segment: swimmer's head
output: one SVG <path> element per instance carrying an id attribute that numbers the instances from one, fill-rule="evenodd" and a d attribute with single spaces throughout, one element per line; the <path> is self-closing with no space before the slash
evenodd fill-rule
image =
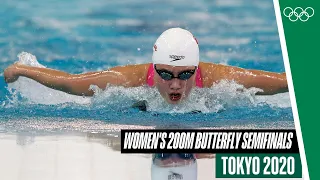
<path id="1" fill-rule="evenodd" d="M 156 41 L 153 48 L 153 54 L 152 58 L 153 64 L 162 64 L 174 66 L 198 66 L 199 62 L 199 48 L 198 43 L 192 33 L 184 29 L 178 28 L 172 28 L 163 32 Z"/>
<path id="2" fill-rule="evenodd" d="M 188 31 L 180 28 L 172 28 L 162 33 L 157 40 L 153 48 L 153 54 L 152 59 L 155 66 L 155 85 L 158 89 L 160 93 L 169 103 L 174 104 L 179 102 L 188 96 L 191 90 L 195 85 L 195 72 L 199 65 L 199 48 L 198 43 L 194 36 Z"/>

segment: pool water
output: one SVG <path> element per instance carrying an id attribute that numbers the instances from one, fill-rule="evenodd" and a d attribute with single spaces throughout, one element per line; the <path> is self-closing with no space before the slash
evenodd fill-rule
<path id="1" fill-rule="evenodd" d="M 0 9 L 0 132 L 48 131 L 46 132 L 58 131 L 105 132 L 113 128 L 129 127 L 148 127 L 212 128 L 294 128 L 293 117 L 288 92 L 271 96 L 255 96 L 256 88 L 245 89 L 240 85 L 233 82 L 222 82 L 214 87 L 202 89 L 194 89 L 189 99 L 178 106 L 172 106 L 165 103 L 158 92 L 154 89 L 146 87 L 131 88 L 109 87 L 104 91 L 94 88 L 97 92 L 93 98 L 73 96 L 47 88 L 29 79 L 21 78 L 15 83 L 8 85 L 3 81 L 3 70 L 9 65 L 17 61 L 34 66 L 44 66 L 72 73 L 80 73 L 107 69 L 117 65 L 144 63 L 150 63 L 153 44 L 160 33 L 171 27 L 180 27 L 189 29 L 199 41 L 201 61 L 232 65 L 245 68 L 279 72 L 284 72 L 284 66 L 272 0 L 255 2 L 247 0 L 183 1 L 144 1 L 134 0 L 112 1 L 99 0 L 93 1 L 77 0 L 61 1 L 48 1 L 32 0 L 26 1 L 4 0 Z M 131 105 L 138 101 L 146 101 L 148 111 L 141 111 Z M 201 111 L 201 113 L 191 113 L 195 111 Z M 242 88 L 242 92 L 236 91 Z"/>

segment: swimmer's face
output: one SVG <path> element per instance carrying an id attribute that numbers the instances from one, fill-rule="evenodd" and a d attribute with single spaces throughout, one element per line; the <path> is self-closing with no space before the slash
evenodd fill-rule
<path id="1" fill-rule="evenodd" d="M 168 103 L 172 104 L 176 104 L 183 100 L 184 99 L 189 95 L 192 88 L 194 87 L 195 83 L 195 73 L 196 67 L 194 66 L 174 66 L 159 64 L 158 63 L 155 67 L 155 74 L 154 78 L 155 85 L 162 96 Z M 183 79 L 176 78 L 170 79 L 169 79 L 171 73 L 172 74 L 176 77 L 180 76 Z M 162 74 L 162 77 L 158 74 Z M 187 79 L 186 80 L 187 77 L 191 77 Z M 165 80 L 167 78 L 170 80 Z"/>

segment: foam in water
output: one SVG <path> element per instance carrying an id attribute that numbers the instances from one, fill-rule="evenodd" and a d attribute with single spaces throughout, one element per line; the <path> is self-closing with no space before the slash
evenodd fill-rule
<path id="1" fill-rule="evenodd" d="M 8 85 L 8 89 L 12 93 L 7 103 L 12 105 L 21 103 L 19 99 L 15 97 L 19 94 L 25 101 L 24 103 L 31 103 L 49 105 L 57 105 L 65 103 L 74 103 L 80 105 L 90 106 L 94 108 L 101 108 L 120 109 L 124 107 L 129 107 L 136 102 L 142 101 L 146 102 L 146 106 L 148 111 L 164 112 L 168 113 L 182 113 L 194 111 L 199 111 L 206 113 L 218 112 L 232 107 L 243 106 L 256 106 L 268 104 L 269 106 L 284 108 L 290 107 L 290 102 L 288 93 L 279 94 L 272 96 L 255 96 L 255 93 L 262 90 L 255 88 L 251 88 L 247 89 L 240 85 L 232 81 L 223 81 L 209 88 L 194 88 L 191 92 L 189 97 L 178 105 L 172 105 L 165 102 L 156 88 L 152 88 L 144 86 L 139 87 L 127 88 L 108 85 L 104 91 L 93 85 L 91 87 L 95 93 L 93 97 L 83 97 L 72 95 L 59 91 L 48 88 L 30 79 L 22 77 L 20 77 L 17 81 Z M 45 67 L 38 62 L 34 55 L 24 52 L 18 55 L 20 63 L 27 65 L 38 67 Z"/>

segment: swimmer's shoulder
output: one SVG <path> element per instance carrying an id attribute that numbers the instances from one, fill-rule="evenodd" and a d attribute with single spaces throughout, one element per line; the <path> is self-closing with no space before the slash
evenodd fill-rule
<path id="1" fill-rule="evenodd" d="M 129 79 L 132 84 L 131 86 L 141 86 L 146 84 L 147 75 L 148 69 L 151 63 L 148 63 L 144 64 L 137 64 L 118 66 L 108 69 L 110 70 L 119 72 L 124 75 Z"/>
<path id="2" fill-rule="evenodd" d="M 201 75 L 204 87 L 210 87 L 215 83 L 219 81 L 224 78 L 225 75 L 229 66 L 220 64 L 217 64 L 209 62 L 200 62 L 199 65 L 199 67 L 201 71 Z"/>

